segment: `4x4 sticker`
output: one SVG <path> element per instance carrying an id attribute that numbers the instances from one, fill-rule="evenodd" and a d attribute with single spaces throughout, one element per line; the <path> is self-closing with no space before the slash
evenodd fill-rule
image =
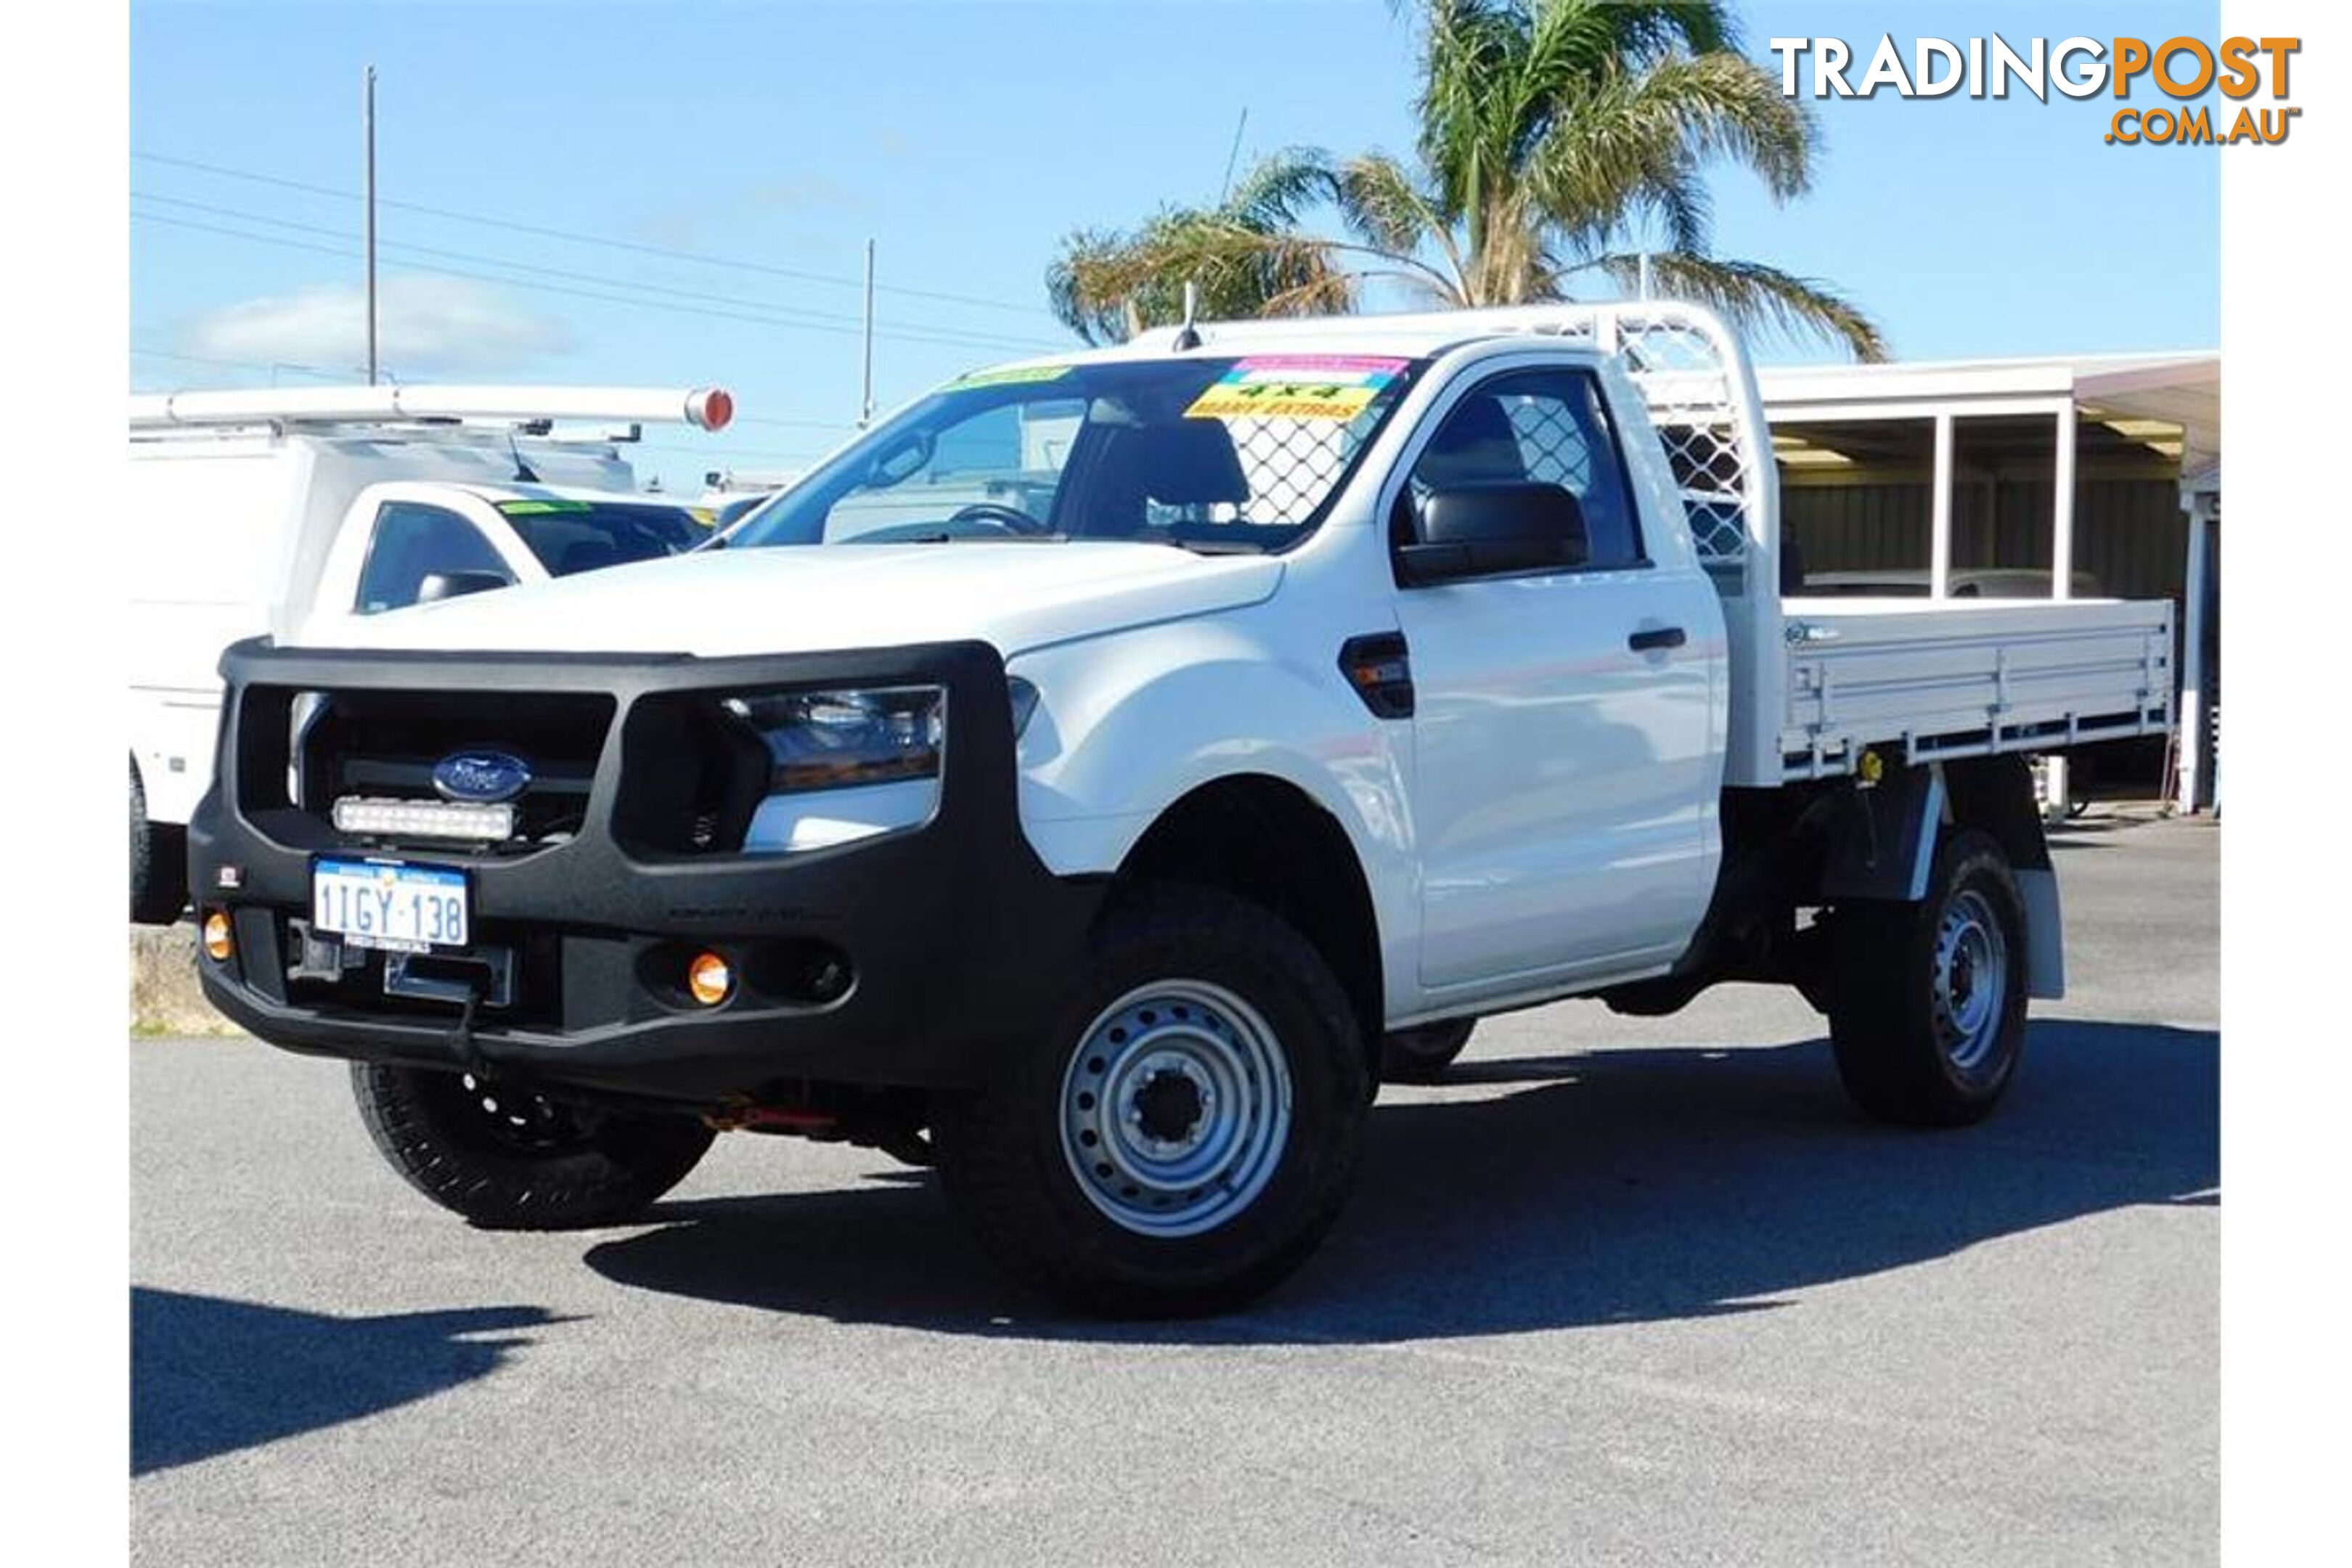
<path id="1" fill-rule="evenodd" d="M 1186 417 L 1244 417 L 1348 421 L 1362 414 L 1375 397 L 1410 362 L 1401 359 L 1340 355 L 1278 355 L 1241 360 L 1185 410 Z"/>

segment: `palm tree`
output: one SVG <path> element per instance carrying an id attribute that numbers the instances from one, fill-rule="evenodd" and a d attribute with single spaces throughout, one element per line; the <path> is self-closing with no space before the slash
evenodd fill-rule
<path id="1" fill-rule="evenodd" d="M 1728 4 L 1713 0 L 1424 0 L 1417 167 L 1376 152 L 1337 162 L 1313 150 L 1288 150 L 1264 162 L 1216 208 L 1169 208 L 1132 235 L 1076 234 L 1048 275 L 1055 311 L 1087 341 L 1129 335 L 1143 322 L 1172 320 L 1184 279 L 1198 279 L 1206 314 L 1275 314 L 1353 309 L 1363 283 L 1385 279 L 1439 304 L 1465 307 L 1571 298 L 1588 273 L 1626 291 L 1645 281 L 1660 292 L 1710 304 L 1743 325 L 1830 338 L 1864 361 L 1885 357 L 1877 326 L 1829 286 L 1763 264 L 1713 256 L 1705 167 L 1724 159 L 1747 166 L 1781 203 L 1807 190 L 1819 132 L 1802 107 L 1782 97 L 1772 77 L 1738 53 Z M 1299 223 L 1315 207 L 1329 207 L 1343 234 L 1308 235 Z"/>

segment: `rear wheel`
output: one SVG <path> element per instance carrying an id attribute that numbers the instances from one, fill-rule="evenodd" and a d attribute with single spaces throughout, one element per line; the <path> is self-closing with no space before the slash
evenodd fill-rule
<path id="1" fill-rule="evenodd" d="M 1835 928 L 1836 999 L 1831 1012 L 1832 1040 L 1842 1079 L 1856 1104 L 1881 1119 L 1913 1125 L 1958 1125 L 1979 1120 L 1994 1107 L 2014 1076 L 2024 1041 L 2027 1005 L 2026 931 L 2022 900 L 2005 855 L 1983 832 L 1965 830 L 1950 835 L 1937 852 L 1927 896 L 1917 904 L 1855 904 L 1838 910 Z"/>
<path id="2" fill-rule="evenodd" d="M 1256 906 L 1213 889 L 1160 885 L 1131 893 L 1098 929 L 1083 978 L 1055 1022 L 1006 1058 L 982 1090 L 941 1104 L 936 1130 L 942 1185 L 989 1251 L 1013 1272 L 1081 1310 L 1134 1315 L 1184 1315 L 1233 1308 L 1267 1290 L 1305 1259 L 1335 1218 L 1353 1174 L 1368 1100 L 1367 1056 L 1349 1003 L 1318 952 L 1289 926 Z"/>
<path id="3" fill-rule="evenodd" d="M 676 1185 L 694 1168 L 715 1137 L 711 1128 L 693 1117 L 614 1113 L 559 1101 L 500 1082 L 486 1082 L 469 1074 L 360 1063 L 352 1068 L 355 1096 L 369 1132 L 387 1162 L 419 1192 L 478 1225 L 492 1228 L 557 1229 L 623 1221 Z"/>
<path id="4" fill-rule="evenodd" d="M 1381 1075 L 1383 1081 L 1412 1083 L 1439 1082 L 1471 1038 L 1476 1020 L 1459 1018 L 1392 1032 L 1382 1037 Z"/>
<path id="5" fill-rule="evenodd" d="M 185 829 L 176 825 L 153 823 L 148 816 L 142 782 L 134 760 L 130 763 L 129 795 L 130 822 L 130 921 L 142 924 L 170 925 L 179 919 L 187 903 Z"/>

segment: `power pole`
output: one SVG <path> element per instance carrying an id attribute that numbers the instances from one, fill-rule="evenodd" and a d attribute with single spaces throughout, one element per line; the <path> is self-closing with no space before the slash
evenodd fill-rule
<path id="1" fill-rule="evenodd" d="M 873 353 L 876 243 L 870 237 L 866 247 L 864 289 L 863 359 L 861 402 L 858 425 L 861 429 L 870 424 L 874 411 L 873 381 Z"/>
<path id="2" fill-rule="evenodd" d="M 365 68 L 363 81 L 364 199 L 365 211 L 365 297 L 368 385 L 378 383 L 378 321 L 376 267 L 376 220 L 374 127 L 374 68 L 371 65 Z"/>

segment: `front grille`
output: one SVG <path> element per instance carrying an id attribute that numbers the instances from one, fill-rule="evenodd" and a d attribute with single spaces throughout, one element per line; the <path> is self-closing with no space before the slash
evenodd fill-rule
<path id="1" fill-rule="evenodd" d="M 635 853 L 691 856 L 738 852 L 769 781 L 771 763 L 767 749 L 755 733 L 707 692 L 653 695 L 636 701 L 623 727 L 621 784 L 612 823 L 616 838 Z"/>
<path id="2" fill-rule="evenodd" d="M 336 692 L 295 707 L 299 810 L 328 822 L 336 798 L 350 796 L 428 801 L 437 798 L 432 774 L 437 763 L 461 751 L 484 750 L 509 753 L 527 763 L 532 780 L 514 801 L 518 813 L 515 845 L 527 847 L 576 835 L 584 825 L 590 790 L 614 711 L 614 699 L 603 694 L 355 690 Z"/>

